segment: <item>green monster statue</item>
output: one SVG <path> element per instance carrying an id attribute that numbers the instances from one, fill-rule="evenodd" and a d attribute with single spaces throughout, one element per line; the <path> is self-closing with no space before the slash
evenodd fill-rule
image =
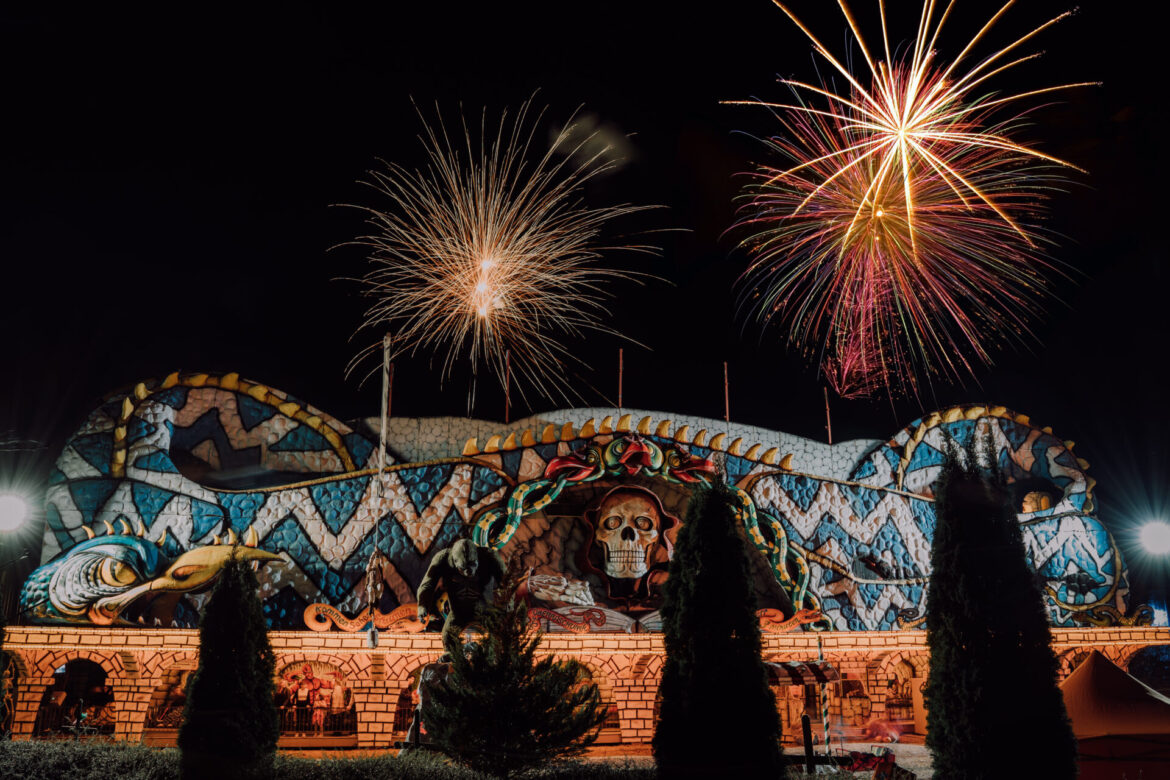
<path id="1" fill-rule="evenodd" d="M 429 615 L 438 613 L 436 604 L 439 593 L 438 587 L 441 579 L 451 607 L 442 629 L 443 647 L 460 646 L 459 635 L 478 615 L 489 594 L 489 589 L 503 581 L 505 570 L 503 562 L 497 553 L 489 548 L 476 546 L 470 539 L 460 539 L 449 548 L 438 553 L 431 562 L 417 592 L 419 621 L 426 623 Z"/>

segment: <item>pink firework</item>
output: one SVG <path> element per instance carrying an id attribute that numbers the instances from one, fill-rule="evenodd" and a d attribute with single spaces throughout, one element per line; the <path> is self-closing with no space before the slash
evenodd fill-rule
<path id="1" fill-rule="evenodd" d="M 936 2 L 925 1 L 914 46 L 900 61 L 891 57 L 882 6 L 884 61 L 875 60 L 846 4 L 840 3 L 871 73 L 867 89 L 783 5 L 821 54 L 851 85 L 846 95 L 801 82 L 785 81 L 799 97 L 793 104 L 769 104 L 784 131 L 766 143 L 790 163 L 786 167 L 760 166 L 746 188 L 739 226 L 752 232 L 743 242 L 753 259 L 741 280 L 744 304 L 761 322 L 785 325 L 790 344 L 817 361 L 831 386 L 844 397 L 869 396 L 880 390 L 916 395 L 922 379 L 935 375 L 957 380 L 973 374 L 1002 342 L 1026 338 L 1047 296 L 1046 279 L 1055 268 L 1040 249 L 1046 243 L 1036 226 L 1043 199 L 1060 183 L 1059 169 L 1068 164 L 1012 140 L 1021 118 L 996 119 L 997 110 L 1021 98 L 1077 85 L 1068 85 L 1002 97 L 972 97 L 973 88 L 1033 56 L 1008 59 L 1010 53 L 1061 16 L 988 56 L 960 76 L 957 68 L 1010 4 L 1000 9 L 951 63 L 936 63 L 934 46 L 953 3 L 936 16 Z M 800 95 L 811 94 L 820 104 L 807 103 Z"/>

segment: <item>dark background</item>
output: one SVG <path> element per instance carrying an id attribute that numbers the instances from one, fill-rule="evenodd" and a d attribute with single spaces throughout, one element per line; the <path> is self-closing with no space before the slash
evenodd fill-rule
<path id="1" fill-rule="evenodd" d="M 581 106 L 609 131 L 632 135 L 630 163 L 585 193 L 593 205 L 625 201 L 669 207 L 631 225 L 688 229 L 662 235 L 663 258 L 630 263 L 671 282 L 616 286 L 615 327 L 651 350 L 626 345 L 624 405 L 673 413 L 722 416 L 722 360 L 730 362 L 732 419 L 824 439 L 822 386 L 813 367 L 785 353 L 779 334 L 764 334 L 736 317 L 731 284 L 746 262 L 729 234 L 739 173 L 767 155 L 750 134 L 765 135 L 775 127 L 762 109 L 719 105 L 725 98 L 787 99 L 774 75 L 817 78 L 808 42 L 768 0 L 689 4 L 659 2 L 380 4 L 378 9 L 328 2 L 218 7 L 175 3 L 129 9 L 32 4 L 0 11 L 0 58 L 5 142 L 1 145 L 0 432 L 44 443 L 41 451 L 0 455 L 0 484 L 37 490 L 64 441 L 106 393 L 177 370 L 233 371 L 291 393 L 344 420 L 377 413 L 377 386 L 344 379 L 345 364 L 366 340 L 348 341 L 365 308 L 355 285 L 331 280 L 364 272 L 360 249 L 328 249 L 363 232 L 360 213 L 330 204 L 377 202 L 358 182 L 379 157 L 414 166 L 422 155 L 412 97 L 429 111 L 436 100 L 448 116 L 516 106 L 537 91 L 552 124 Z M 1029 141 L 1088 170 L 1052 201 L 1049 227 L 1063 236 L 1053 256 L 1075 269 L 1073 280 L 1059 280 L 1034 348 L 1003 352 L 966 387 L 937 385 L 919 401 L 832 401 L 834 439 L 885 438 L 925 412 L 962 401 L 1006 404 L 1072 440 L 1100 483 L 1101 515 L 1130 551 L 1134 526 L 1164 511 L 1170 436 L 1164 364 L 1166 359 L 1164 46 L 1156 22 L 1124 4 L 1093 2 L 1024 48 L 1048 53 L 993 84 L 1006 92 L 1092 79 L 1104 84 L 1070 91 L 1035 113 Z M 393 413 L 407 417 L 467 413 L 467 377 L 459 373 L 445 385 L 421 357 L 397 364 Z M 615 396 L 617 338 L 597 336 L 577 347 L 592 369 L 567 380 L 590 404 Z M 980 51 L 986 53 L 1068 7 L 1038 0 L 1011 9 Z M 847 26 L 833 3 L 795 0 L 792 5 L 836 52 L 845 51 Z M 962 1 L 938 48 L 952 56 L 994 8 L 990 3 Z M 1165 575 L 1134 551 L 1129 560 L 1139 599 Z M 475 416 L 502 419 L 502 393 L 480 381 Z M 891 37 L 912 36 L 919 4 L 898 0 Z M 854 9 L 877 43 L 876 3 L 857 0 Z M 512 409 L 514 418 L 561 404 L 535 402 Z"/>

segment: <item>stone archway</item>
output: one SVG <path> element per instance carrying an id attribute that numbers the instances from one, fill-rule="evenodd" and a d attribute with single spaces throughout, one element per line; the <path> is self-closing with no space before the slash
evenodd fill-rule
<path id="1" fill-rule="evenodd" d="M 81 739 L 95 737 L 112 737 L 115 731 L 116 705 L 110 678 L 103 666 L 87 658 L 73 658 L 54 669 L 52 679 L 42 695 L 32 730 L 33 738 L 49 738 L 69 736 Z"/>
<path id="2" fill-rule="evenodd" d="M 17 708 L 17 696 L 18 686 L 23 673 L 21 657 L 16 654 L 0 653 L 0 711 L 0 734 L 7 734 L 12 732 Z"/>
<path id="3" fill-rule="evenodd" d="M 598 737 L 596 744 L 618 744 L 622 742 L 621 719 L 618 706 L 609 677 L 602 669 L 598 668 L 594 659 L 586 658 L 578 659 L 587 676 L 583 683 L 592 683 L 597 686 L 601 702 L 606 708 L 606 717 Z"/>
<path id="4" fill-rule="evenodd" d="M 274 693 L 280 717 L 280 736 L 278 744 L 283 748 L 336 749 L 357 746 L 357 713 L 352 684 L 338 662 L 318 658 L 287 661 L 277 670 Z"/>
<path id="5" fill-rule="evenodd" d="M 873 717 L 888 724 L 893 731 L 900 733 L 908 731 L 924 734 L 926 727 L 926 712 L 923 694 L 923 688 L 929 673 L 929 657 L 925 652 L 908 650 L 887 655 L 880 659 L 870 670 L 869 696 L 873 704 Z"/>

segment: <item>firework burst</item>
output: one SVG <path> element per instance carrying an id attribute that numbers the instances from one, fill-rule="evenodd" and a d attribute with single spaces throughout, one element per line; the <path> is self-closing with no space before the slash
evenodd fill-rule
<path id="1" fill-rule="evenodd" d="M 884 4 L 879 1 L 884 59 L 876 60 L 847 4 L 839 2 L 868 70 L 867 85 L 842 64 L 793 13 L 777 2 L 849 87 L 842 93 L 804 82 L 784 80 L 798 98 L 790 104 L 767 103 L 786 132 L 767 143 L 792 164 L 785 167 L 762 166 L 751 176 L 739 225 L 753 231 L 744 242 L 753 258 L 741 281 L 743 303 L 760 321 L 785 323 L 791 344 L 818 361 L 827 381 L 844 397 L 867 396 L 881 390 L 917 394 L 920 378 L 936 375 L 959 380 L 989 362 L 999 342 L 1030 337 L 1029 324 L 1039 312 L 1053 265 L 1041 251 L 1046 242 L 1035 223 L 1046 192 L 1060 185 L 1060 169 L 1074 166 L 1012 140 L 1022 118 L 995 119 L 1002 108 L 1023 99 L 1082 84 L 1069 84 L 1008 95 L 975 95 L 988 80 L 1038 55 L 1014 56 L 1013 51 L 1068 14 L 1058 16 L 962 71 L 961 66 L 1012 3 L 1002 6 L 949 63 L 937 61 L 935 45 L 953 6 L 924 1 L 914 44 L 900 60 L 891 55 Z"/>
<path id="2" fill-rule="evenodd" d="M 360 282 L 373 301 L 360 328 L 393 333 L 394 356 L 427 352 L 441 355 L 443 379 L 449 377 L 456 363 L 466 358 L 475 372 L 483 368 L 504 380 L 506 354 L 522 395 L 526 385 L 545 398 L 566 394 L 565 364 L 578 362 L 562 339 L 578 339 L 590 332 L 616 333 L 606 325 L 609 284 L 616 280 L 643 280 L 646 275 L 602 266 L 599 262 L 608 249 L 656 252 L 646 245 L 605 246 L 602 231 L 611 220 L 655 207 L 627 205 L 588 208 L 579 194 L 585 183 L 619 165 L 606 146 L 598 147 L 596 134 L 577 132 L 572 120 L 554 136 L 545 153 L 529 160 L 544 111 L 530 118 L 530 103 L 523 104 L 513 120 L 502 115 L 498 127 L 489 128 L 485 112 L 476 139 L 464 120 L 460 139 L 451 140 L 440 114 L 437 129 L 423 122 L 427 164 L 420 171 L 389 163 L 384 170 L 370 171 L 367 183 L 390 201 L 387 208 L 362 207 L 373 230 L 355 242 L 369 248 L 370 269 Z M 361 351 L 351 362 L 351 371 L 380 348 L 378 342 Z"/>

